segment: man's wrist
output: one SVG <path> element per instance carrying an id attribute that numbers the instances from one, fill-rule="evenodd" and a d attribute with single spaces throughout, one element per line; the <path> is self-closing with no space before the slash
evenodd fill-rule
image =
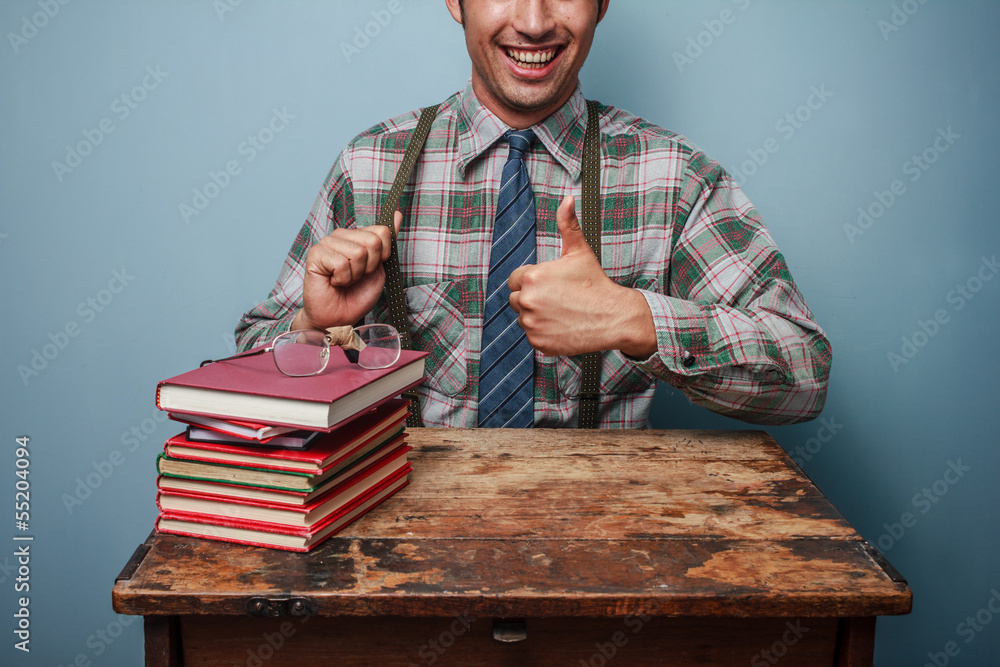
<path id="1" fill-rule="evenodd" d="M 303 309 L 299 309 L 292 320 L 290 327 L 290 330 L 297 331 L 301 330 L 316 329 L 317 327 L 311 322 Z"/>
<path id="2" fill-rule="evenodd" d="M 657 351 L 658 347 L 655 324 L 651 310 L 644 296 L 637 289 L 625 288 L 627 293 L 622 293 L 626 298 L 622 310 L 623 320 L 619 328 L 620 336 L 618 348 L 622 353 L 634 359 L 647 359 Z"/>
<path id="3" fill-rule="evenodd" d="M 296 313 L 290 323 L 290 330 L 315 330 L 324 331 L 330 327 L 343 326 L 354 326 L 356 321 L 348 321 L 336 320 L 325 324 L 313 321 L 306 313 L 305 308 L 301 308 Z"/>

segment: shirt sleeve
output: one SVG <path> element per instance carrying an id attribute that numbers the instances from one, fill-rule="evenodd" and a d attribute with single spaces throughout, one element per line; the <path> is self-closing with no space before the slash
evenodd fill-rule
<path id="1" fill-rule="evenodd" d="M 354 224 L 354 203 L 352 186 L 345 166 L 345 158 L 342 154 L 328 176 L 305 222 L 299 232 L 284 262 L 274 286 L 266 299 L 244 314 L 237 326 L 235 333 L 237 348 L 243 351 L 267 342 L 277 335 L 288 331 L 296 313 L 303 305 L 303 284 L 306 256 L 310 248 L 335 228 Z"/>
<path id="2" fill-rule="evenodd" d="M 782 256 L 749 200 L 719 165 L 696 153 L 688 164 L 670 251 L 667 293 L 642 290 L 653 315 L 658 345 L 657 353 L 639 364 L 640 368 L 680 389 L 694 402 L 727 416 L 759 424 L 784 424 L 810 420 L 820 413 L 825 401 L 832 352 L 829 341 L 812 316 L 789 271 Z"/>

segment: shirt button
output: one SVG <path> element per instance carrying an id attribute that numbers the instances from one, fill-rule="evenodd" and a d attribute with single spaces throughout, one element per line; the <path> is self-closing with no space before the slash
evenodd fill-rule
<path id="1" fill-rule="evenodd" d="M 692 368 L 696 363 L 696 358 L 692 355 L 688 354 L 683 360 L 683 366 L 686 368 Z"/>

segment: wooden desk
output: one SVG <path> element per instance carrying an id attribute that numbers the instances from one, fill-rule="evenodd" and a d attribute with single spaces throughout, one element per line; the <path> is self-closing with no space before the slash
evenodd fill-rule
<path id="1" fill-rule="evenodd" d="M 388 665 L 705 665 L 871 665 L 876 616 L 909 613 L 912 595 L 904 580 L 851 527 L 767 433 L 756 431 L 555 431 L 411 429 L 412 483 L 395 497 L 307 555 L 174 536 L 151 535 L 125 567 L 112 592 L 116 612 L 145 615 L 146 665 L 305 666 Z"/>

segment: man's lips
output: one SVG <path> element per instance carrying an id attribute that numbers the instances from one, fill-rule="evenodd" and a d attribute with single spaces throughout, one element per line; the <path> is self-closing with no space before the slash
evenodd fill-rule
<path id="1" fill-rule="evenodd" d="M 517 71 L 523 74 L 534 75 L 543 75 L 558 58 L 563 50 L 562 46 L 539 49 L 519 49 L 512 47 L 504 47 L 508 59 Z"/>

